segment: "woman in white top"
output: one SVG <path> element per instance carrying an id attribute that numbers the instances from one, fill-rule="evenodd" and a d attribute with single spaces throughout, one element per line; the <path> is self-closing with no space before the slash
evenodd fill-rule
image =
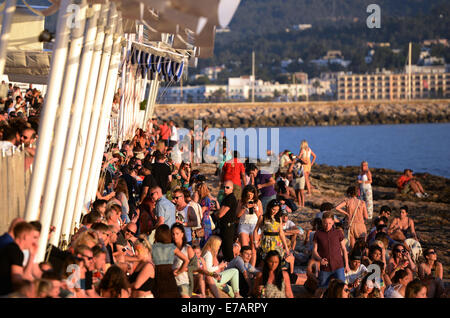
<path id="1" fill-rule="evenodd" d="M 185 232 L 183 225 L 179 223 L 174 223 L 171 228 L 172 240 L 173 243 L 189 260 L 193 258 L 195 254 L 191 246 L 187 244 Z M 178 288 L 179 292 L 182 298 L 190 298 L 190 284 L 188 272 L 185 271 L 174 277 Z M 183 263 L 182 259 L 175 255 L 173 264 L 172 269 L 175 270 L 180 269 Z"/>
<path id="2" fill-rule="evenodd" d="M 406 287 L 411 280 L 411 278 L 407 271 L 403 269 L 399 269 L 395 274 L 392 280 L 393 284 L 386 289 L 384 295 L 385 298 L 405 298 L 405 295 Z"/>
<path id="3" fill-rule="evenodd" d="M 206 269 L 211 273 L 210 276 L 212 276 L 219 287 L 226 285 L 226 283 L 230 282 L 232 290 L 232 295 L 235 298 L 241 298 L 239 291 L 239 271 L 235 268 L 224 270 L 227 266 L 227 262 L 222 262 L 219 264 L 217 257 L 222 241 L 221 238 L 213 234 L 208 240 L 202 250 L 202 256 L 206 263 Z"/>
<path id="4" fill-rule="evenodd" d="M 361 170 L 359 175 L 358 176 L 358 182 L 360 186 L 360 198 L 365 201 L 367 209 L 368 217 L 369 220 L 371 220 L 373 216 L 373 199 L 371 183 L 372 183 L 372 175 L 369 169 L 367 161 L 363 161 L 361 164 Z"/>
<path id="5" fill-rule="evenodd" d="M 237 211 L 237 217 L 240 218 L 238 230 L 238 233 L 241 246 L 250 246 L 252 249 L 252 257 L 250 262 L 254 268 L 256 261 L 256 250 L 254 246 L 252 234 L 260 216 L 261 216 L 263 210 L 261 201 L 259 200 L 256 188 L 252 185 L 246 185 L 243 190 L 241 199 L 238 204 Z"/>
<path id="6" fill-rule="evenodd" d="M 300 152 L 298 156 L 304 163 L 303 166 L 303 172 L 305 177 L 305 181 L 307 189 L 307 194 L 312 194 L 312 189 L 309 178 L 310 173 L 312 165 L 313 165 L 317 157 L 315 153 L 310 149 L 306 140 L 302 140 L 300 147 Z M 311 161 L 311 155 L 313 159 Z"/>

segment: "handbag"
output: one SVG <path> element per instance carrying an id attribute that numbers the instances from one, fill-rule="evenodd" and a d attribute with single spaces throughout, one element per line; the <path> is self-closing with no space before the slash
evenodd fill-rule
<path id="1" fill-rule="evenodd" d="M 214 231 L 216 227 L 215 223 L 214 223 L 212 218 L 209 214 L 208 216 L 210 221 L 211 226 L 211 230 Z"/>

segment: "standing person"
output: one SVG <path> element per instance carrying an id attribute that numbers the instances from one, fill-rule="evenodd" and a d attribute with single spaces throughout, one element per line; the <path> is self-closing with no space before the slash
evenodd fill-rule
<path id="1" fill-rule="evenodd" d="M 34 281 L 32 273 L 34 261 L 38 246 L 39 233 L 34 226 L 26 222 L 21 222 L 15 225 L 13 232 L 14 234 L 14 241 L 8 244 L 0 250 L 0 296 L 9 294 L 13 292 L 14 285 L 24 280 Z M 24 265 L 24 250 L 29 250 L 28 262 Z"/>
<path id="2" fill-rule="evenodd" d="M 365 203 L 357 198 L 357 191 L 355 186 L 350 186 L 346 192 L 348 198 L 336 206 L 336 210 L 341 213 L 347 216 L 348 220 L 348 240 L 351 249 L 354 245 L 357 239 L 361 237 L 366 235 L 366 228 L 364 220 L 368 218 L 367 211 Z"/>
<path id="3" fill-rule="evenodd" d="M 361 163 L 361 168 L 360 173 L 358 176 L 358 182 L 360 186 L 360 195 L 361 199 L 365 201 L 368 215 L 368 219 L 371 220 L 373 216 L 373 204 L 372 185 L 371 187 L 372 181 L 372 175 L 369 169 L 367 160 Z"/>
<path id="4" fill-rule="evenodd" d="M 258 222 L 253 232 L 253 241 L 257 250 L 260 245 L 261 249 L 261 256 L 263 260 L 270 251 L 275 250 L 282 256 L 289 256 L 290 252 L 286 242 L 284 231 L 282 227 L 280 203 L 276 200 L 273 200 L 268 203 L 266 211 L 263 215 L 259 217 Z M 259 229 L 262 233 L 261 239 L 259 235 Z"/>
<path id="5" fill-rule="evenodd" d="M 306 180 L 303 166 L 304 162 L 299 158 L 296 158 L 295 160 L 291 162 L 289 166 L 288 173 L 292 173 L 293 174 L 294 182 L 294 187 L 296 194 L 297 200 L 299 204 L 299 207 L 304 207 L 305 205 L 305 192 L 304 194 Z"/>
<path id="6" fill-rule="evenodd" d="M 169 146 L 169 139 L 171 134 L 171 130 L 169 126 L 167 125 L 167 121 L 165 120 L 163 120 L 163 125 L 162 123 L 159 127 L 161 139 L 164 143 L 166 147 Z"/>
<path id="7" fill-rule="evenodd" d="M 259 197 L 262 203 L 264 213 L 266 212 L 266 208 L 268 203 L 273 200 L 276 199 L 276 192 L 274 186 L 276 183 L 275 178 L 274 180 L 273 175 L 265 171 L 261 170 L 259 170 L 257 175 L 255 179 L 255 184 L 258 190 L 260 190 L 260 195 Z"/>
<path id="8" fill-rule="evenodd" d="M 156 155 L 155 162 L 152 166 L 151 170 L 151 174 L 152 174 L 156 181 L 156 182 L 161 189 L 163 194 L 165 195 L 169 189 L 169 185 L 172 181 L 171 169 L 170 168 L 165 162 L 165 155 L 161 153 L 160 153 Z"/>
<path id="9" fill-rule="evenodd" d="M 160 187 L 153 187 L 150 191 L 150 195 L 152 199 L 156 202 L 155 211 L 155 215 L 157 218 L 157 222 L 154 228 L 156 228 L 162 224 L 165 224 L 170 227 L 176 222 L 176 209 L 173 203 L 163 196 L 162 191 Z"/>
<path id="10" fill-rule="evenodd" d="M 173 199 L 176 205 L 176 222 L 184 227 L 183 231 L 185 232 L 184 235 L 186 241 L 190 244 L 192 244 L 192 229 L 198 226 L 197 216 L 193 208 L 186 203 L 184 194 L 182 189 L 176 189 L 173 195 Z"/>
<path id="11" fill-rule="evenodd" d="M 175 277 L 184 272 L 187 271 L 189 260 L 172 242 L 172 237 L 170 229 L 165 223 L 156 229 L 155 238 L 155 242 L 152 247 L 152 256 L 155 266 L 155 298 L 179 298 L 180 296 L 175 278 Z M 180 258 L 183 262 L 180 268 L 174 270 L 172 269 L 175 259 L 175 255 Z"/>
<path id="12" fill-rule="evenodd" d="M 222 202 L 219 210 L 216 214 L 219 220 L 219 224 L 220 236 L 222 239 L 223 244 L 222 248 L 223 256 L 226 261 L 230 261 L 234 258 L 233 253 L 233 246 L 235 234 L 235 224 L 236 218 L 237 200 L 233 192 L 233 181 L 224 181 L 224 194 L 226 195 Z"/>
<path id="13" fill-rule="evenodd" d="M 307 194 L 311 195 L 312 193 L 312 189 L 309 178 L 310 172 L 313 165 L 317 157 L 314 152 L 310 149 L 306 140 L 302 140 L 300 147 L 300 152 L 298 157 L 304 162 L 304 166 L 303 167 L 304 171 L 305 181 L 307 189 Z M 313 157 L 312 162 L 310 158 L 310 157 L 312 156 Z"/>
<path id="14" fill-rule="evenodd" d="M 320 262 L 319 283 L 319 287 L 323 288 L 327 287 L 332 276 L 344 282 L 345 282 L 345 273 L 350 271 L 347 252 L 344 237 L 342 231 L 334 227 L 334 220 L 332 212 L 325 212 L 322 218 L 322 228 L 317 230 L 314 236 L 313 243 L 314 241 L 312 256 L 314 260 Z"/>
<path id="15" fill-rule="evenodd" d="M 178 130 L 173 120 L 170 120 L 169 123 L 169 125 L 171 133 L 169 140 L 169 145 L 167 145 L 171 148 L 175 147 L 178 141 Z"/>
<path id="16" fill-rule="evenodd" d="M 190 260 L 195 256 L 194 252 L 192 248 L 187 241 L 185 229 L 182 224 L 176 223 L 171 227 L 172 243 Z M 175 278 L 178 288 L 179 293 L 182 298 L 191 298 L 191 289 L 190 282 L 188 272 L 184 271 L 179 273 Z M 172 268 L 174 270 L 180 269 L 184 260 L 175 255 L 174 262 Z"/>
<path id="17" fill-rule="evenodd" d="M 281 261 L 282 263 L 282 258 L 276 250 L 271 250 L 265 258 L 262 272 L 258 273 L 255 279 L 254 288 L 254 295 L 260 298 L 294 298 L 293 295 L 289 275 L 286 271 L 282 270 Z"/>
<path id="18" fill-rule="evenodd" d="M 197 189 L 200 204 L 202 208 L 202 217 L 201 221 L 202 227 L 204 231 L 204 237 L 202 237 L 200 244 L 202 248 L 212 234 L 213 228 L 211 221 L 211 214 L 215 212 L 215 208 L 220 209 L 220 205 L 216 199 L 211 195 L 206 183 L 200 183 Z"/>
<path id="19" fill-rule="evenodd" d="M 245 169 L 243 164 L 239 160 L 239 153 L 236 151 L 234 151 L 234 157 L 226 162 L 223 166 L 222 170 L 221 181 L 223 183 L 228 180 L 232 181 L 234 185 L 233 192 L 236 198 L 240 198 L 242 191 L 242 184 L 245 184 Z"/>
<path id="20" fill-rule="evenodd" d="M 240 218 L 239 222 L 238 233 L 241 246 L 250 246 L 252 254 L 251 261 L 252 266 L 255 266 L 256 262 L 256 249 L 254 248 L 253 237 L 253 232 L 258 222 L 259 217 L 262 215 L 263 211 L 262 204 L 258 197 L 257 191 L 255 187 L 251 185 L 248 185 L 244 187 L 241 199 L 238 204 L 237 211 L 237 218 Z"/>
<path id="21" fill-rule="evenodd" d="M 126 183 L 125 179 L 120 178 L 117 183 L 116 188 L 115 186 L 116 199 L 120 201 L 122 210 L 121 217 L 122 221 L 126 224 L 130 222 L 129 213 L 130 209 L 128 201 L 129 201 L 129 196 L 127 183 Z"/>

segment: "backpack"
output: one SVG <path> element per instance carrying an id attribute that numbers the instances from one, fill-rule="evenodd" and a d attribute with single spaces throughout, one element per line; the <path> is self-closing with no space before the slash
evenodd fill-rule
<path id="1" fill-rule="evenodd" d="M 297 160 L 295 164 L 294 165 L 293 170 L 293 174 L 295 178 L 299 178 L 303 177 L 303 166 L 301 162 L 302 161 Z"/>
<path id="2" fill-rule="evenodd" d="M 202 209 L 201 205 L 194 201 L 190 201 L 188 205 L 192 207 L 194 210 L 197 218 L 197 222 L 198 226 L 196 227 L 192 227 L 192 230 L 202 229 Z"/>

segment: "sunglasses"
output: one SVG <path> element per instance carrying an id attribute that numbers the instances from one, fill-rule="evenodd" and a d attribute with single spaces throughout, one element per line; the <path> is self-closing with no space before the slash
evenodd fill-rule
<path id="1" fill-rule="evenodd" d="M 137 233 L 135 232 L 130 231 L 132 230 L 127 229 L 126 228 L 126 232 L 130 233 L 130 234 L 134 235 Z"/>
<path id="2" fill-rule="evenodd" d="M 348 293 L 348 292 L 352 291 L 350 289 L 346 288 L 343 290 Z"/>
<path id="3" fill-rule="evenodd" d="M 396 249 L 395 251 L 399 253 L 402 253 L 406 250 L 402 249 Z"/>
<path id="4" fill-rule="evenodd" d="M 81 254 L 82 256 L 86 258 L 90 261 L 94 258 L 93 257 L 87 256 L 83 254 Z"/>
<path id="5" fill-rule="evenodd" d="M 428 255 L 433 254 L 437 254 L 436 253 L 435 251 L 431 251 L 426 254 Z"/>
<path id="6" fill-rule="evenodd" d="M 231 186 L 224 186 L 225 189 L 231 189 Z"/>
<path id="7" fill-rule="evenodd" d="M 172 199 L 177 200 L 179 200 L 177 199 L 184 197 L 182 196 L 177 196 Z"/>

